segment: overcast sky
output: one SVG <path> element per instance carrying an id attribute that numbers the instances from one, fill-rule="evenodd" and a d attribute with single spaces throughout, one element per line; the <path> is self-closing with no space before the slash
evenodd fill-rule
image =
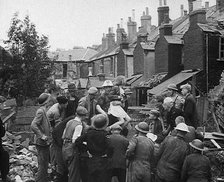
<path id="1" fill-rule="evenodd" d="M 140 17 L 145 9 L 145 7 L 149 7 L 149 13 L 152 17 L 152 24 L 157 26 L 157 8 L 159 5 L 159 0 L 0 0 L 0 39 L 7 39 L 7 32 L 10 26 L 10 23 L 14 13 L 19 11 L 19 16 L 23 19 L 25 15 L 29 15 L 31 20 L 36 26 L 39 33 L 49 36 L 49 42 L 52 51 L 58 48 L 70 49 L 74 46 L 81 46 L 85 47 L 101 43 L 102 35 L 108 32 L 108 27 L 113 27 L 115 33 L 117 25 L 119 23 L 122 17 L 124 21 L 123 27 L 126 29 L 127 25 L 126 24 L 129 16 L 132 16 L 132 9 L 135 9 L 135 19 L 139 28 L 140 24 Z M 170 8 L 170 18 L 174 19 L 180 16 L 180 5 L 184 3 L 184 9 L 188 10 L 188 0 L 166 0 Z M 210 6 L 215 4 L 216 0 L 206 0 L 210 2 Z M 202 5 L 204 5 L 205 0 L 202 0 Z"/>

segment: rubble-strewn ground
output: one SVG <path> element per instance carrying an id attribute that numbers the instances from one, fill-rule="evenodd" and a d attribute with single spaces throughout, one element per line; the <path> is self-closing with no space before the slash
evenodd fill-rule
<path id="1" fill-rule="evenodd" d="M 38 166 L 37 159 L 37 152 L 35 146 L 31 144 L 29 137 L 28 139 L 27 137 L 24 141 L 21 135 L 13 134 L 6 132 L 6 134 L 4 138 L 3 139 L 3 145 L 10 155 L 10 169 L 8 177 L 13 182 L 34 182 L 35 180 L 35 175 L 37 171 Z M 52 177 L 53 179 L 52 173 L 53 171 L 51 166 L 49 166 L 49 180 L 50 182 Z"/>

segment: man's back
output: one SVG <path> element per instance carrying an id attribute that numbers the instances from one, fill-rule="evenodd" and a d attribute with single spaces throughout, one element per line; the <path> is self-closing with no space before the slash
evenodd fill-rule
<path id="1" fill-rule="evenodd" d="M 127 148 L 129 143 L 128 139 L 127 139 L 123 136 L 119 134 L 111 134 L 109 138 L 109 143 L 112 148 L 113 148 L 112 165 L 113 168 L 121 168 L 125 169 L 126 167 L 126 156 L 125 156 Z"/>
<path id="2" fill-rule="evenodd" d="M 185 158 L 188 152 L 188 146 L 184 139 L 178 136 L 172 137 L 174 136 L 168 136 L 161 145 L 158 154 L 158 159 L 159 159 L 157 167 L 157 172 L 158 176 L 162 179 L 166 179 L 168 181 L 174 181 L 179 179 L 182 166 Z"/>

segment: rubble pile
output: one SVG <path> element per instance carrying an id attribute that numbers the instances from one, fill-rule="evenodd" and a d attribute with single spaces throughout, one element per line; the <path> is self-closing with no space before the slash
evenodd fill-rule
<path id="1" fill-rule="evenodd" d="M 30 140 L 31 139 L 27 138 L 23 141 L 21 140 L 23 140 L 21 135 L 12 134 L 8 132 L 7 131 L 5 135 L 3 138 L 3 146 L 5 150 L 9 152 L 10 158 L 10 166 L 9 177 L 12 182 L 34 182 L 35 180 L 34 178 L 38 168 L 37 155 L 37 151 L 35 146 L 31 144 Z M 52 173 L 51 169 L 47 172 Z"/>

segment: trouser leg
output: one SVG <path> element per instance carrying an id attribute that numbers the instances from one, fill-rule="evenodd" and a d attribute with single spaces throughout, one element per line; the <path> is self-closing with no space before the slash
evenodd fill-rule
<path id="1" fill-rule="evenodd" d="M 37 182 L 48 182 L 48 166 L 50 153 L 49 148 L 48 146 L 37 146 L 36 149 L 37 147 L 38 157 L 37 155 L 38 161 L 38 170 L 37 174 L 36 179 Z"/>
<path id="2" fill-rule="evenodd" d="M 1 160 L 0 164 L 0 168 L 2 180 L 5 181 L 7 178 L 7 176 L 9 172 L 9 156 L 8 152 L 2 149 L 0 152 L 1 153 L 0 156 L 0 162 Z"/>

